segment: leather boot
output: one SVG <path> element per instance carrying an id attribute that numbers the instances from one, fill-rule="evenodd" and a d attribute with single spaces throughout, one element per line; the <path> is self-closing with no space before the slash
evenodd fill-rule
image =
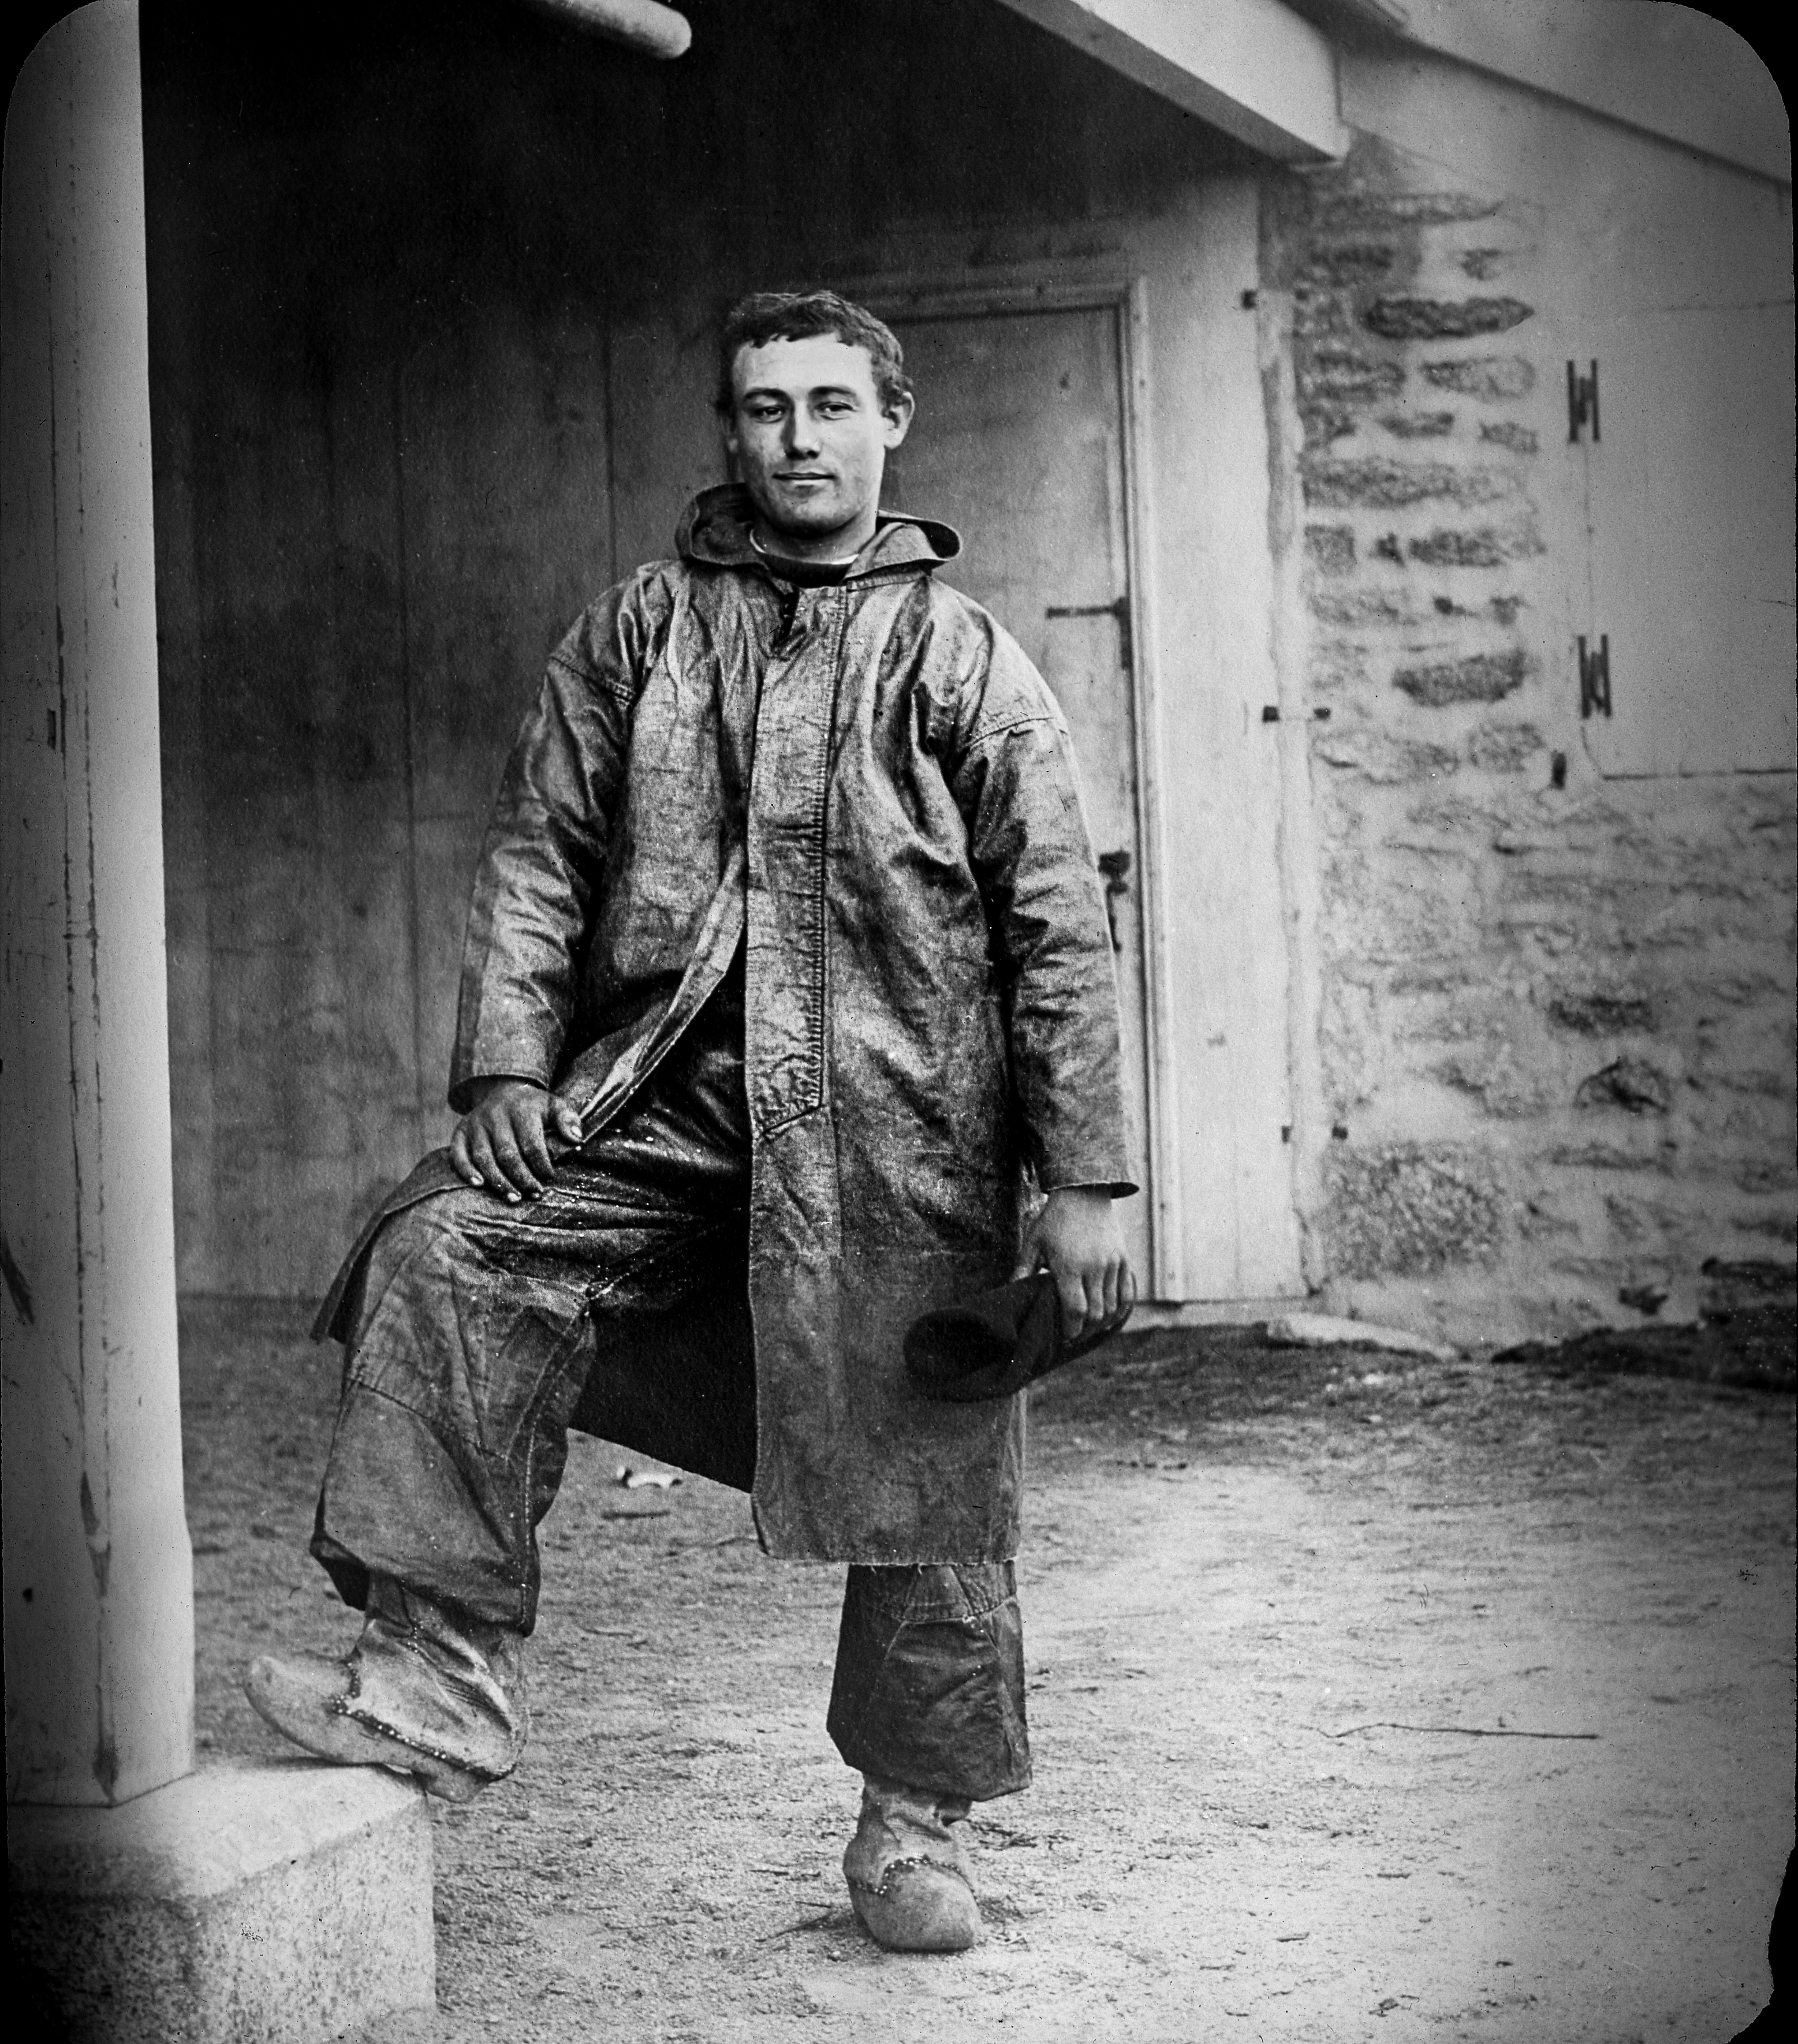
<path id="1" fill-rule="evenodd" d="M 960 1951 L 975 1945 L 981 1934 L 968 1854 L 959 1830 L 970 1808 L 968 1800 L 866 1776 L 858 1827 L 842 1862 L 856 1916 L 875 1941 L 889 1950 L 926 1952 Z"/>
<path id="2" fill-rule="evenodd" d="M 465 1800 L 514 1769 L 528 1732 L 520 1634 L 509 1628 L 477 1620 L 383 1577 L 372 1577 L 364 1630 L 354 1648 L 341 1660 L 314 1654 L 257 1658 L 247 1673 L 244 1690 L 257 1713 L 285 1736 L 316 1756 L 347 1764 L 379 1765 L 417 1776 L 428 1792 L 449 1800 Z"/>

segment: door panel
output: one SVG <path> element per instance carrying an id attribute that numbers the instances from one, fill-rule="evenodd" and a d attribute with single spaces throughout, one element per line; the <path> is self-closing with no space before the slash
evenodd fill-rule
<path id="1" fill-rule="evenodd" d="M 946 520 L 961 533 L 964 551 L 942 578 L 991 609 L 1042 672 L 1068 720 L 1080 769 L 1089 825 L 1107 884 L 1122 1012 L 1127 1137 L 1135 1175 L 1147 1193 L 1149 1083 L 1135 732 L 1134 720 L 1118 326 L 1115 309 L 1098 308 L 894 320 L 918 397 L 918 413 L 908 439 L 888 463 L 887 500 L 895 508 Z M 1126 1201 L 1119 1209 L 1139 1281 L 1149 1289 L 1150 1197 Z"/>
<path id="2" fill-rule="evenodd" d="M 1584 444 L 1590 582 L 1586 613 L 1591 645 L 1607 638 L 1611 709 L 1586 720 L 1582 736 L 1601 773 L 1619 777 L 1791 770 L 1795 767 L 1793 592 L 1794 546 L 1792 313 L 1789 300 L 1781 304 L 1684 307 L 1589 327 L 1579 335 L 1581 355 L 1597 360 L 1601 382 L 1600 437 Z"/>

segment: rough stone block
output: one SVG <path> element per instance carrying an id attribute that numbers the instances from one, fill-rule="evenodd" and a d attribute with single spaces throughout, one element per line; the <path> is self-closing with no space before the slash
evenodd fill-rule
<path id="1" fill-rule="evenodd" d="M 1731 1069 L 1713 1070 L 1709 1075 L 1709 1085 L 1721 1090 L 1745 1095 L 1754 1100 L 1778 1101 L 1788 1098 L 1793 1090 L 1790 1066 L 1741 1066 Z"/>
<path id="2" fill-rule="evenodd" d="M 1634 1114 L 1666 1114 L 1671 1108 L 1672 1087 L 1665 1074 L 1646 1060 L 1625 1056 L 1587 1077 L 1575 1093 L 1576 1105 L 1588 1108 L 1616 1107 Z"/>
<path id="3" fill-rule="evenodd" d="M 1460 267 L 1465 274 L 1478 282 L 1489 281 L 1501 272 L 1511 259 L 1511 252 L 1494 248 L 1484 247 L 1463 250 L 1457 259 Z"/>
<path id="4" fill-rule="evenodd" d="M 1514 400 L 1527 394 L 1534 387 L 1535 371 L 1533 363 L 1523 356 L 1458 358 L 1426 362 L 1421 366 L 1423 378 L 1434 386 L 1488 402 Z"/>
<path id="5" fill-rule="evenodd" d="M 1538 1195 L 1525 1200 L 1519 1208 L 1516 1226 L 1520 1240 L 1533 1247 L 1553 1243 L 1577 1243 L 1582 1232 L 1582 1217 L 1568 1212 L 1554 1202 Z"/>
<path id="6" fill-rule="evenodd" d="M 1603 1203 L 1606 1221 L 1614 1241 L 1634 1248 L 1668 1233 L 1663 1216 L 1652 1201 L 1643 1201 L 1614 1192 L 1606 1193 Z"/>
<path id="7" fill-rule="evenodd" d="M 1436 850 L 1425 855 L 1384 851 L 1375 859 L 1326 859 L 1323 875 L 1323 897 L 1329 926 L 1323 934 L 1331 966 L 1354 962 L 1397 965 L 1453 959 L 1471 966 L 1481 943 L 1476 864 Z"/>
<path id="8" fill-rule="evenodd" d="M 1669 1295 L 1665 1286 L 1651 1281 L 1621 1286 L 1615 1294 L 1619 1303 L 1650 1317 L 1657 1315 Z"/>
<path id="9" fill-rule="evenodd" d="M 1578 1173 L 1582 1179 L 1596 1172 L 1672 1173 L 1676 1160 L 1658 1131 L 1634 1143 L 1596 1142 L 1558 1144 L 1549 1149 L 1545 1160 L 1550 1166 Z"/>
<path id="10" fill-rule="evenodd" d="M 1454 773 L 1460 763 L 1457 754 L 1447 748 L 1405 740 L 1376 729 L 1317 726 L 1313 746 L 1314 755 L 1327 766 L 1353 773 L 1374 785 L 1414 786 L 1442 780 Z"/>
<path id="11" fill-rule="evenodd" d="M 1336 287 L 1369 281 L 1390 273 L 1399 252 L 1389 242 L 1351 241 L 1315 247 L 1305 261 L 1300 273 L 1304 279 Z"/>
<path id="12" fill-rule="evenodd" d="M 1402 387 L 1404 379 L 1403 366 L 1396 359 L 1357 350 L 1319 347 L 1310 352 L 1296 376 L 1297 388 L 1301 398 L 1320 398 L 1345 402 L 1372 403 L 1396 394 Z"/>
<path id="13" fill-rule="evenodd" d="M 1378 1004 L 1372 989 L 1338 973 L 1331 974 L 1324 991 L 1319 1034 L 1323 1075 L 1330 1097 L 1340 1108 L 1351 1111 L 1373 1095 L 1382 1081 L 1388 1045 L 1387 1035 L 1379 1024 Z"/>
<path id="14" fill-rule="evenodd" d="M 1311 678 L 1313 689 L 1320 692 L 1344 693 L 1364 688 L 1369 679 L 1365 650 L 1353 640 L 1333 639 L 1320 642 L 1314 649 L 1311 666 Z"/>
<path id="15" fill-rule="evenodd" d="M 1411 560 L 1425 566 L 1453 567 L 1492 567 L 1543 551 L 1542 543 L 1532 525 L 1523 524 L 1503 528 L 1488 526 L 1469 530 L 1438 529 L 1411 540 L 1407 550 Z"/>
<path id="16" fill-rule="evenodd" d="M 1305 528 L 1305 546 L 1311 563 L 1323 574 L 1337 574 L 1352 571 L 1356 562 L 1355 536 L 1351 528 L 1342 525 L 1310 524 Z"/>
<path id="17" fill-rule="evenodd" d="M 1382 417 L 1381 425 L 1396 437 L 1407 440 L 1445 437 L 1452 432 L 1455 421 L 1455 413 L 1446 410 L 1412 414 L 1389 413 Z"/>
<path id="18" fill-rule="evenodd" d="M 1357 430 L 1357 419 L 1353 413 L 1338 406 L 1307 402 L 1298 407 L 1307 448 L 1326 447 L 1336 440 L 1350 436 Z"/>
<path id="19" fill-rule="evenodd" d="M 1346 628 L 1387 625 L 1410 625 L 1422 620 L 1403 590 L 1373 585 L 1347 590 L 1325 589 L 1317 591 L 1310 600 L 1312 614 L 1322 621 Z"/>
<path id="20" fill-rule="evenodd" d="M 1538 436 L 1535 431 L 1511 421 L 1483 422 L 1480 428 L 1480 438 L 1484 442 L 1500 445 L 1515 453 L 1521 455 L 1534 455 L 1538 450 Z"/>
<path id="21" fill-rule="evenodd" d="M 1294 333 L 1302 340 L 1326 336 L 1347 339 L 1355 332 L 1352 301 L 1342 294 L 1329 292 L 1318 293 L 1302 286 L 1294 294 Z"/>
<path id="22" fill-rule="evenodd" d="M 1489 217 L 1499 210 L 1500 201 L 1473 194 L 1450 193 L 1415 193 L 1363 188 L 1342 192 L 1323 200 L 1315 214 L 1315 225 L 1327 232 L 1346 232 L 1365 228 L 1392 225 L 1430 225 L 1475 221 Z"/>
<path id="23" fill-rule="evenodd" d="M 1469 747 L 1469 757 L 1473 766 L 1488 772 L 1515 772 L 1522 770 L 1545 748 L 1546 742 L 1540 730 L 1530 723 L 1487 724 L 1474 734 Z"/>
<path id="24" fill-rule="evenodd" d="M 113 1809 L 13 1806 L 8 1810 L 8 1853 L 13 1948 L 51 1983 L 73 2044 L 314 2044 L 386 2015 L 435 2004 L 430 1827 L 420 1790 L 385 1771 L 298 1762 L 206 1769 Z"/>
<path id="25" fill-rule="evenodd" d="M 1472 702 L 1494 702 L 1502 700 L 1520 687 L 1528 668 L 1527 657 L 1521 649 L 1515 648 L 1496 653 L 1476 654 L 1453 660 L 1400 668 L 1393 675 L 1394 686 L 1421 705 L 1432 709 Z"/>
<path id="26" fill-rule="evenodd" d="M 1708 1314 L 1735 1312 L 1765 1306 L 1798 1307 L 1798 1266 L 1787 1259 L 1725 1259 L 1709 1256 L 1700 1264 L 1700 1274 L 1705 1281 L 1704 1309 Z"/>
<path id="27" fill-rule="evenodd" d="M 1306 459 L 1300 466 L 1306 501 L 1325 508 L 1361 506 L 1391 509 L 1438 499 L 1468 506 L 1488 503 L 1517 494 L 1517 478 L 1511 472 L 1480 467 L 1462 467 L 1441 463 L 1403 463 L 1373 456 L 1350 459 Z"/>
<path id="28" fill-rule="evenodd" d="M 1365 1153 L 1333 1149 L 1326 1163 L 1332 1274 L 1345 1277 L 1423 1275 L 1453 1264 L 1490 1262 L 1498 1252 L 1502 1225 L 1502 1202 L 1480 1160 L 1458 1152 L 1401 1144 Z"/>
<path id="29" fill-rule="evenodd" d="M 1519 1064 L 1511 1045 L 1506 1042 L 1442 1060 L 1431 1067 L 1430 1074 L 1438 1083 L 1477 1101 L 1484 1112 L 1499 1119 L 1515 1120 L 1538 1114 L 1552 1102 L 1552 1080 L 1537 1066 Z"/>
<path id="30" fill-rule="evenodd" d="M 1397 340 L 1465 338 L 1507 331 L 1533 316 L 1534 308 L 1515 298 L 1476 297 L 1455 302 L 1406 295 L 1376 298 L 1362 313 L 1363 323 L 1369 330 L 1385 338 Z"/>
<path id="31" fill-rule="evenodd" d="M 1654 1024 L 1653 1003 L 1646 997 L 1631 993 L 1565 991 L 1552 997 L 1546 1008 L 1550 1018 L 1561 1027 L 1580 1034 L 1592 1035 L 1651 1030 Z"/>

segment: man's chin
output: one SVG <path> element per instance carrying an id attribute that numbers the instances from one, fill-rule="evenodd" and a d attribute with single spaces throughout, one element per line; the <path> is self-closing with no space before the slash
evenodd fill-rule
<path id="1" fill-rule="evenodd" d="M 751 499 L 760 521 L 770 536 L 814 544 L 835 532 L 852 531 L 857 521 L 856 513 L 846 511 L 841 497 L 836 494 L 792 497 L 751 490 Z"/>
<path id="2" fill-rule="evenodd" d="M 848 550 L 854 521 L 845 521 L 836 515 L 820 515 L 814 519 L 786 513 L 776 517 L 763 509 L 760 521 L 777 551 L 782 542 L 791 546 L 816 547 L 842 534 L 845 550 Z"/>

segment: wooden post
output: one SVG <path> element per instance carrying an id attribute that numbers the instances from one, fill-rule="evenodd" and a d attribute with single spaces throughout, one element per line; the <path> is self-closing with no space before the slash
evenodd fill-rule
<path id="1" fill-rule="evenodd" d="M 5 1604 L 10 1935 L 16 1958 L 37 1968 L 72 2034 L 106 2044 L 149 2038 L 322 2040 L 434 2002 L 429 1828 L 419 1788 L 375 1769 L 192 1767 L 194 1647 L 191 1555 L 183 1513 L 175 1282 L 149 426 L 141 102 L 136 0 L 95 0 L 51 29 L 21 73 L 7 118 L 0 230 L 0 892 L 5 932 L 0 1022 L 0 1329 L 4 1342 Z"/>
<path id="2" fill-rule="evenodd" d="M 192 1567 L 183 1510 L 175 1313 L 149 421 L 141 102 L 135 0 L 97 0 L 52 27 L 19 75 L 6 121 L 0 254 L 0 760 L 3 760 L 4 982 L 0 995 L 0 1257 L 3 1257 L 5 1609 L 8 1801 L 117 1804 L 191 1772 L 193 1700 Z"/>

